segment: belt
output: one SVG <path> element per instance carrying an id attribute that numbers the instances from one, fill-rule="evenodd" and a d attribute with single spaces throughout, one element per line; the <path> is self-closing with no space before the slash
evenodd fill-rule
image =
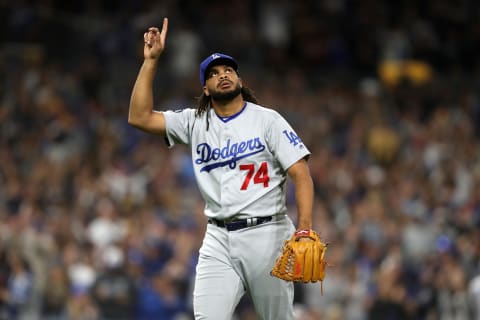
<path id="1" fill-rule="evenodd" d="M 255 217 L 243 219 L 233 220 L 226 221 L 213 218 L 209 218 L 208 221 L 209 224 L 213 224 L 221 228 L 225 228 L 229 231 L 233 231 L 262 224 L 268 222 L 272 221 L 275 216 L 268 216 L 264 217 Z"/>

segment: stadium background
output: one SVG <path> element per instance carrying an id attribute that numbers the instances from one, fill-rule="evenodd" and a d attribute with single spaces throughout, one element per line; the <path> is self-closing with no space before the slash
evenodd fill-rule
<path id="1" fill-rule="evenodd" d="M 297 285 L 295 301 L 300 319 L 480 319 L 478 308 L 480 304 L 480 108 L 479 93 L 480 5 L 475 1 L 426 0 L 393 2 L 368 0 L 244 1 L 19 1 L 0 1 L 0 319 L 122 319 L 190 319 L 192 282 L 197 253 L 205 226 L 202 201 L 195 186 L 188 151 L 180 147 L 168 152 L 161 138 L 149 136 L 128 126 L 127 117 L 130 92 L 142 59 L 143 33 L 147 26 L 160 26 L 163 16 L 169 16 L 170 28 L 155 87 L 158 110 L 189 107 L 200 93 L 197 64 L 209 53 L 220 50 L 239 59 L 241 75 L 262 103 L 279 111 L 290 121 L 313 153 L 310 164 L 316 190 L 314 227 L 330 243 L 328 258 L 331 264 L 321 297 L 319 285 Z M 255 319 L 247 297 L 237 309 L 237 319 Z M 289 199 L 290 213 L 295 217 L 294 201 Z"/>

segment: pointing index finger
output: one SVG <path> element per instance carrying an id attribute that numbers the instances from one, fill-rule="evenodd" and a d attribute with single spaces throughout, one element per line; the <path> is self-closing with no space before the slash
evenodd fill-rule
<path id="1" fill-rule="evenodd" d="M 168 18 L 164 18 L 163 21 L 162 30 L 161 32 L 163 36 L 165 36 L 168 30 Z"/>

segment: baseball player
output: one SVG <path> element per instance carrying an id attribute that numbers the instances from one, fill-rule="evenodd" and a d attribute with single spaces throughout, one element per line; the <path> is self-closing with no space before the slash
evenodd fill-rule
<path id="1" fill-rule="evenodd" d="M 205 202 L 205 212 L 208 222 L 196 269 L 193 303 L 195 319 L 231 319 L 237 305 L 244 294 L 248 292 L 260 319 L 293 319 L 293 284 L 271 276 L 270 271 L 281 249 L 283 242 L 295 232 L 310 229 L 313 201 L 313 185 L 306 159 L 311 154 L 285 119 L 276 111 L 258 105 L 254 97 L 239 77 L 237 62 L 230 56 L 220 53 L 211 54 L 200 65 L 200 81 L 203 91 L 196 108 L 162 112 L 154 111 L 152 85 L 159 58 L 165 47 L 168 23 L 165 17 L 161 30 L 152 26 L 144 35 L 144 60 L 132 91 L 128 120 L 131 125 L 144 131 L 166 137 L 169 148 L 180 143 L 190 146 L 196 180 Z M 298 214 L 296 228 L 287 215 L 286 200 L 286 184 L 287 174 L 295 186 L 295 196 Z"/>

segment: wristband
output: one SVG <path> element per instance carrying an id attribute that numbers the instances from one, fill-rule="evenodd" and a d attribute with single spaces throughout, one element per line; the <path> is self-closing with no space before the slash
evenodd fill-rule
<path id="1" fill-rule="evenodd" d="M 311 233 L 312 230 L 310 229 L 298 229 L 300 230 L 296 230 L 294 234 L 296 238 L 303 237 L 310 237 Z"/>

